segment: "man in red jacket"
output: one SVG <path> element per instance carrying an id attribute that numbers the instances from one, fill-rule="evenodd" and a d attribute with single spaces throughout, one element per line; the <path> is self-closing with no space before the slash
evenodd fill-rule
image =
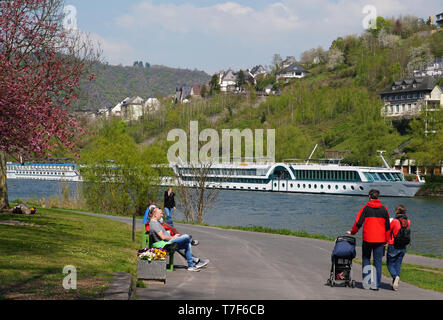
<path id="1" fill-rule="evenodd" d="M 387 209 L 378 199 L 380 192 L 377 190 L 373 189 L 369 191 L 369 201 L 366 205 L 362 207 L 357 215 L 353 228 L 346 233 L 355 235 L 363 225 L 363 233 L 362 256 L 363 264 L 362 268 L 363 280 L 363 288 L 374 290 L 378 290 L 380 284 L 382 272 L 382 260 L 384 253 L 384 247 L 389 239 L 390 233 L 390 217 Z M 375 275 L 371 272 L 373 269 L 370 262 L 372 253 L 373 257 L 375 270 Z"/>

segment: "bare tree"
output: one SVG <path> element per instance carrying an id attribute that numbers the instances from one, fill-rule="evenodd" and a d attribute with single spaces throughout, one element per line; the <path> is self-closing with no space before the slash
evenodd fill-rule
<path id="1" fill-rule="evenodd" d="M 223 177 L 216 177 L 215 170 L 213 167 L 214 162 L 210 161 L 204 162 L 200 162 L 196 163 L 188 163 L 184 166 L 180 165 L 176 165 L 177 181 L 176 188 L 177 194 L 180 199 L 178 205 L 184 212 L 186 222 L 192 222 L 203 223 L 204 218 L 208 211 L 216 202 L 218 198 Z"/>

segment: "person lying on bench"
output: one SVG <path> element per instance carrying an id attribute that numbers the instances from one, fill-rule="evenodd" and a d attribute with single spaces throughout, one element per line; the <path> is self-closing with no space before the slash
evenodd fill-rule
<path id="1" fill-rule="evenodd" d="M 164 229 L 160 223 L 160 220 L 163 216 L 163 212 L 160 208 L 156 207 L 150 212 L 149 233 L 152 238 L 153 238 L 154 242 L 165 241 L 173 243 L 177 243 L 179 250 L 184 248 L 185 252 L 185 256 L 188 266 L 188 271 L 200 271 L 200 268 L 204 265 L 195 264 L 193 258 L 191 246 L 191 239 L 189 235 L 185 234 L 176 234 L 172 236 Z"/>

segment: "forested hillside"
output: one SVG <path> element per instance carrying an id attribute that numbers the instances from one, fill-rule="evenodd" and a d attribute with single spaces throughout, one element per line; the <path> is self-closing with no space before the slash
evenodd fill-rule
<path id="1" fill-rule="evenodd" d="M 166 142 L 167 133 L 173 128 L 181 128 L 188 132 L 190 120 L 199 120 L 199 131 L 208 127 L 220 131 L 227 128 L 276 129 L 276 161 L 288 158 L 307 158 L 315 145 L 320 145 L 313 157 L 324 157 L 325 149 L 347 150 L 351 152 L 346 160 L 350 163 L 364 165 L 381 165 L 380 160 L 376 155 L 376 150 L 386 150 L 392 164 L 394 159 L 404 156 L 414 157 L 418 160 L 430 164 L 441 160 L 443 147 L 443 123 L 442 112 L 436 112 L 434 118 L 436 133 L 425 137 L 423 118 L 399 123 L 382 117 L 380 112 L 383 105 L 379 93 L 396 81 L 408 77 L 413 69 L 443 55 L 443 30 L 436 30 L 415 17 L 405 17 L 398 19 L 385 19 L 378 17 L 378 28 L 359 35 L 353 35 L 336 38 L 328 50 L 310 49 L 302 55 L 300 63 L 309 70 L 308 76 L 288 83 L 274 83 L 274 88 L 280 90 L 280 95 L 270 96 L 265 100 L 257 96 L 255 88 L 246 86 L 246 94 L 216 94 L 203 99 L 193 99 L 190 104 L 164 105 L 160 111 L 138 122 L 126 124 L 126 131 L 140 145 L 150 148 L 165 161 L 168 148 L 173 142 Z M 276 66 L 268 80 L 275 79 Z"/>
<path id="2" fill-rule="evenodd" d="M 176 87 L 185 85 L 189 86 L 196 85 L 207 84 L 210 79 L 209 75 L 202 71 L 170 68 L 163 66 L 157 66 L 141 67 L 137 66 L 131 67 L 116 66 L 101 64 L 96 66 L 93 72 L 94 76 L 92 80 L 87 79 L 83 79 L 80 84 L 79 93 L 79 98 L 74 107 L 77 110 L 89 110 L 94 111 L 104 107 L 113 106 L 127 97 L 139 96 L 145 99 L 149 97 L 170 95 L 175 93 Z"/>

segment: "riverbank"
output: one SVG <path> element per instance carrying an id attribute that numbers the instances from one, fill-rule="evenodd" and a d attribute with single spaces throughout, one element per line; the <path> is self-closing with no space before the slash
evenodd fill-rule
<path id="1" fill-rule="evenodd" d="M 427 183 L 417 192 L 416 196 L 419 197 L 443 197 L 443 183 Z"/>

